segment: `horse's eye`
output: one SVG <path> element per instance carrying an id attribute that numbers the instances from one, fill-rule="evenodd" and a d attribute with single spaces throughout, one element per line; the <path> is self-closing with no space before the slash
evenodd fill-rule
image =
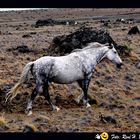
<path id="1" fill-rule="evenodd" d="M 115 54 L 118 52 L 114 51 Z"/>

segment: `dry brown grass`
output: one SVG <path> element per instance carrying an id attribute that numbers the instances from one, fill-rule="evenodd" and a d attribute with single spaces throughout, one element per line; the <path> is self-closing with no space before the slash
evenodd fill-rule
<path id="1" fill-rule="evenodd" d="M 0 125 L 6 125 L 7 124 L 6 120 L 4 116 L 0 116 Z"/>

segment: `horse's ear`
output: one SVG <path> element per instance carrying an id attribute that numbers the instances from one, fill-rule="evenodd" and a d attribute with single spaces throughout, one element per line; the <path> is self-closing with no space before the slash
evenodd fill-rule
<path id="1" fill-rule="evenodd" d="M 111 49 L 115 46 L 112 44 L 107 48 Z"/>

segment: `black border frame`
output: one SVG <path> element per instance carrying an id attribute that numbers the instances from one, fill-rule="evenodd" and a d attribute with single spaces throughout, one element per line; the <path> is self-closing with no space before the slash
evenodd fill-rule
<path id="1" fill-rule="evenodd" d="M 139 0 L 2 0 L 0 3 L 1 9 L 2 7 L 5 8 L 46 8 L 44 7 L 49 8 L 84 8 L 82 7 L 89 8 L 138 8 L 140 7 L 140 3 Z"/>
<path id="2" fill-rule="evenodd" d="M 3 8 L 84 8 L 82 7 L 87 8 L 140 8 L 140 4 L 138 0 L 123 0 L 125 1 L 117 0 L 37 0 L 27 0 L 3 0 L 0 5 L 2 9 Z M 99 133 L 93 132 L 95 133 L 0 133 L 0 139 L 2 140 L 9 139 L 11 140 L 20 139 L 41 140 L 43 139 L 48 140 L 54 140 L 52 139 L 58 140 L 56 139 L 65 140 L 94 140 L 96 134 L 101 134 Z M 123 133 L 116 133 L 121 136 L 122 136 Z M 137 136 L 137 138 L 140 134 L 139 133 L 135 133 Z M 134 133 L 125 133 L 126 134 L 130 135 Z M 117 134 L 115 133 L 109 133 L 109 135 L 113 134 Z"/>

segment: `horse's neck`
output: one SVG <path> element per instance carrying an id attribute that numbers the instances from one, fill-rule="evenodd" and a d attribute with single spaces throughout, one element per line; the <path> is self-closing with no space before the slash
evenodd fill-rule
<path id="1" fill-rule="evenodd" d="M 93 49 L 89 50 L 89 53 L 88 53 L 91 60 L 91 63 L 94 63 L 96 65 L 101 62 L 101 61 L 105 56 L 106 52 L 107 54 L 108 49 L 105 47 L 101 47 L 103 48 L 99 48 L 94 50 Z"/>
<path id="2" fill-rule="evenodd" d="M 108 51 L 108 49 L 104 47 L 105 48 L 100 48 L 102 49 L 98 51 L 96 58 L 97 64 L 101 62 L 101 60 L 103 60 L 105 58 L 106 54 Z"/>

